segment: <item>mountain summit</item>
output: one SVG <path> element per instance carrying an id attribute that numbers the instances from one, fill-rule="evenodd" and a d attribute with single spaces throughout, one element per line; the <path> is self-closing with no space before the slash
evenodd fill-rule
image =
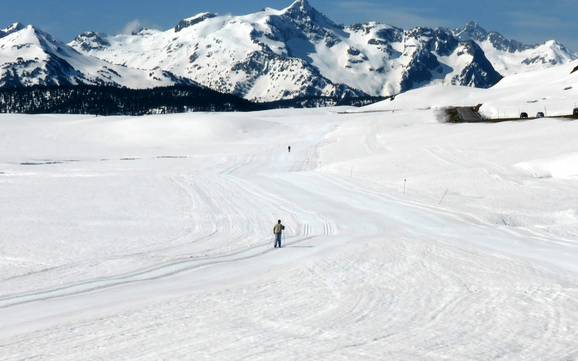
<path id="1" fill-rule="evenodd" d="M 50 86 L 86 84 L 136 88 L 145 88 L 170 85 L 181 83 L 193 83 L 184 79 L 180 80 L 176 76 L 160 70 L 154 70 L 144 71 L 111 64 L 97 58 L 86 56 L 65 44 L 55 39 L 51 35 L 40 30 L 31 25 L 26 26 L 16 23 L 0 31 L 0 58 L 2 62 L 0 69 L 0 87 L 18 87 L 40 85 L 46 85 Z"/>
<path id="2" fill-rule="evenodd" d="M 288 7 L 282 11 L 284 15 L 299 20 L 307 19 L 311 21 L 321 23 L 324 25 L 335 25 L 331 20 L 311 6 L 307 0 L 297 0 L 292 4 Z"/>
<path id="3" fill-rule="evenodd" d="M 25 26 L 18 22 L 16 22 L 7 27 L 3 29 L 0 29 L 0 38 L 4 37 L 13 33 L 21 30 L 25 28 Z"/>
<path id="4" fill-rule="evenodd" d="M 565 64 L 577 58 L 571 51 L 557 41 L 551 40 L 541 44 L 527 44 L 507 38 L 498 32 L 488 31 L 475 22 L 471 21 L 464 26 L 453 30 L 453 34 L 459 39 L 463 41 L 470 40 L 475 41 L 483 50 L 496 69 L 503 75 L 511 75 L 527 71 L 538 70 L 552 66 Z"/>
<path id="5" fill-rule="evenodd" d="M 314 13 L 318 13 L 317 10 L 312 7 L 307 0 L 296 0 L 288 7 L 284 10 L 287 13 L 295 14 L 306 15 Z"/>

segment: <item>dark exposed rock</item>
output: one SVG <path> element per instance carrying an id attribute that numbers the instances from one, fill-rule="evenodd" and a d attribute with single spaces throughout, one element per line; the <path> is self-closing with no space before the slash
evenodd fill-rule
<path id="1" fill-rule="evenodd" d="M 17 22 L 10 25 L 10 26 L 4 29 L 0 29 L 0 38 L 2 38 L 9 35 L 13 33 L 21 30 L 25 28 L 25 26 L 20 23 Z"/>
<path id="2" fill-rule="evenodd" d="M 73 41 L 74 43 L 84 51 L 88 52 L 92 50 L 101 50 L 111 45 L 110 44 L 105 35 L 100 33 L 92 32 L 86 32 L 77 36 Z"/>
<path id="3" fill-rule="evenodd" d="M 481 88 L 488 88 L 494 85 L 502 79 L 502 76 L 494 69 L 492 65 L 486 57 L 482 49 L 473 41 L 470 41 L 463 43 L 463 52 L 471 55 L 474 60 L 464 68 L 459 76 L 452 79 L 453 84 L 463 85 Z"/>
<path id="4" fill-rule="evenodd" d="M 513 40 L 508 39 L 499 33 L 495 32 L 490 32 L 481 27 L 478 23 L 472 21 L 467 23 L 464 27 L 458 28 L 454 30 L 454 34 L 462 41 L 472 40 L 478 42 L 490 41 L 495 48 L 502 51 L 506 51 L 512 53 L 529 49 L 536 46 L 534 45 L 529 45 Z"/>
<path id="5" fill-rule="evenodd" d="M 401 91 L 406 91 L 421 86 L 426 83 L 430 82 L 433 78 L 432 72 L 440 68 L 441 66 L 435 55 L 431 53 L 428 49 L 424 47 L 416 51 L 412 59 L 406 68 L 401 81 Z"/>
<path id="6" fill-rule="evenodd" d="M 184 19 L 179 22 L 174 28 L 175 32 L 179 32 L 184 29 L 188 27 L 190 27 L 202 22 L 208 19 L 216 17 L 218 15 L 211 13 L 203 13 L 188 19 Z"/>

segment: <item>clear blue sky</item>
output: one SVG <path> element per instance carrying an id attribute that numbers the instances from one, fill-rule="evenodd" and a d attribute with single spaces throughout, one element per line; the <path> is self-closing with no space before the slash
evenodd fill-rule
<path id="1" fill-rule="evenodd" d="M 489 30 L 496 30 L 509 37 L 528 42 L 538 42 L 555 38 L 578 52 L 578 0 L 414 0 L 310 0 L 311 4 L 337 22 L 346 24 L 374 20 L 402 27 L 421 25 L 454 27 L 473 19 Z M 2 0 L 0 7 L 0 24 L 7 24 L 17 21 L 27 24 L 34 24 L 65 41 L 69 41 L 78 33 L 89 30 L 114 34 L 122 31 L 130 24 L 140 23 L 146 26 L 166 29 L 172 27 L 181 19 L 205 11 L 215 12 L 221 14 L 244 14 L 257 11 L 265 7 L 282 8 L 287 6 L 293 1 L 269 0 L 58 0 Z"/>

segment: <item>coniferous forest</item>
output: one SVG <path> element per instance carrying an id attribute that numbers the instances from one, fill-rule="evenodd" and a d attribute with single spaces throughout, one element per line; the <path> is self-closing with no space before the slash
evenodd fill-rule
<path id="1" fill-rule="evenodd" d="M 14 88 L 0 88 L 0 113 L 52 114 L 85 114 L 108 115 L 138 115 L 171 113 L 194 112 L 254 111 L 281 108 L 299 108 L 342 105 L 360 106 L 369 104 L 382 99 L 377 97 L 339 99 L 330 97 L 302 98 L 266 103 L 255 103 L 233 95 L 220 93 L 207 88 L 195 86 L 175 86 L 147 89 L 131 89 L 106 86 L 80 85 L 76 86 L 41 86 Z"/>

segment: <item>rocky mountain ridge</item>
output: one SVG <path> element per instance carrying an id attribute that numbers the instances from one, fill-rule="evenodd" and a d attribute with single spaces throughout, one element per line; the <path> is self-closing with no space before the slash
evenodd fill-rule
<path id="1" fill-rule="evenodd" d="M 96 32 L 84 32 L 66 45 L 35 29 L 52 46 L 42 47 L 47 55 L 35 56 L 19 54 L 33 41 L 7 44 L 6 39 L 27 29 L 18 24 L 0 31 L 0 86 L 62 83 L 109 84 L 128 87 L 181 84 L 185 82 L 197 83 L 220 92 L 233 94 L 250 100 L 263 102 L 299 98 L 321 97 L 344 98 L 391 95 L 432 84 L 451 84 L 484 88 L 491 87 L 506 75 L 564 64 L 576 58 L 574 54 L 558 42 L 552 41 L 536 45 L 527 45 L 486 30 L 474 22 L 456 29 L 418 27 L 407 30 L 375 22 L 345 26 L 337 24 L 317 10 L 306 0 L 298 0 L 285 9 L 278 10 L 269 8 L 253 14 L 238 16 L 203 13 L 182 20 L 169 30 L 142 29 L 130 34 L 108 35 Z M 137 72 L 129 76 L 123 74 L 131 71 Z M 18 58 L 28 64 L 20 64 Z M 131 82 L 126 79 L 141 79 Z"/>

